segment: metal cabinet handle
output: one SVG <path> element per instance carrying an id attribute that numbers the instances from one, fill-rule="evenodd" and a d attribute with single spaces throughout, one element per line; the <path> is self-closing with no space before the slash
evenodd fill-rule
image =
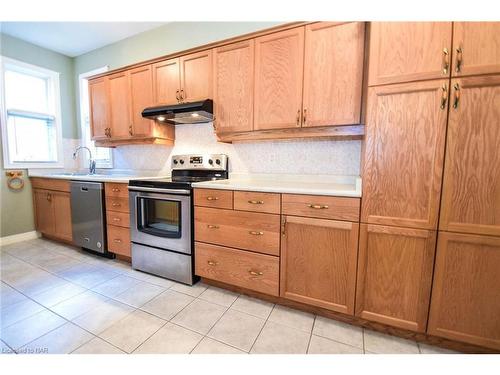
<path id="1" fill-rule="evenodd" d="M 113 221 L 118 222 L 122 221 L 121 220 L 120 218 L 115 218 L 117 217 L 113 218 Z"/>
<path id="2" fill-rule="evenodd" d="M 460 87 L 458 83 L 457 82 L 454 86 L 454 97 L 453 108 L 456 109 L 458 108 L 460 99 Z"/>
<path id="3" fill-rule="evenodd" d="M 205 198 L 209 201 L 215 201 L 219 199 L 218 197 L 210 196 L 209 196 Z"/>
<path id="4" fill-rule="evenodd" d="M 216 266 L 218 263 L 214 261 L 209 261 L 211 260 L 207 261 L 207 264 L 211 266 Z"/>
<path id="5" fill-rule="evenodd" d="M 256 271 L 250 270 L 248 271 L 250 275 L 255 276 L 262 276 L 263 274 L 264 273 L 260 271 Z"/>
<path id="6" fill-rule="evenodd" d="M 296 121 L 296 125 L 299 126 L 300 124 L 300 115 L 301 111 L 300 108 L 297 112 Z"/>
<path id="7" fill-rule="evenodd" d="M 303 122 L 302 122 L 304 126 L 306 125 L 306 121 L 307 109 L 304 109 L 303 112 Z"/>
<path id="8" fill-rule="evenodd" d="M 314 209 L 328 209 L 329 207 L 328 205 L 324 205 L 312 204 L 308 204 L 308 207 Z"/>
<path id="9" fill-rule="evenodd" d="M 180 92 L 180 97 L 181 101 L 185 99 L 186 97 L 184 91 L 184 89 L 181 89 Z"/>
<path id="10" fill-rule="evenodd" d="M 129 135 L 133 136 L 131 135 L 133 135 L 132 125 L 129 125 Z"/>
<path id="11" fill-rule="evenodd" d="M 52 199 L 52 197 L 50 193 L 47 193 L 46 198 L 48 202 L 49 200 L 49 203 Z"/>
<path id="12" fill-rule="evenodd" d="M 458 74 L 461 70 L 461 69 L 463 61 L 462 51 L 462 47 L 461 46 L 456 49 L 457 56 L 456 59 L 456 63 L 455 70 Z"/>
<path id="13" fill-rule="evenodd" d="M 112 135 L 111 134 L 111 128 L 108 128 L 108 137 L 112 138 L 111 137 Z"/>
<path id="14" fill-rule="evenodd" d="M 443 111 L 446 107 L 446 105 L 448 97 L 448 91 L 447 86 L 448 85 L 444 84 L 442 86 L 442 94 L 440 107 Z"/>
<path id="15" fill-rule="evenodd" d="M 178 101 L 179 103 L 180 101 L 180 94 L 179 90 L 176 90 L 176 98 Z"/>
<path id="16" fill-rule="evenodd" d="M 123 241 L 120 239 L 114 239 L 113 241 L 116 243 L 120 243 Z"/>
<path id="17" fill-rule="evenodd" d="M 221 228 L 217 225 L 213 225 L 209 224 L 206 226 L 210 229 L 218 229 Z"/>
<path id="18" fill-rule="evenodd" d="M 448 48 L 444 47 L 442 52 L 443 52 L 442 72 L 444 76 L 445 75 L 448 74 L 449 66 L 449 53 Z"/>
<path id="19" fill-rule="evenodd" d="M 285 236 L 286 234 L 286 216 L 283 216 L 282 222 L 281 225 L 282 225 L 281 228 L 281 232 L 282 236 Z"/>
<path id="20" fill-rule="evenodd" d="M 118 207 L 122 205 L 119 203 L 112 203 L 113 208 L 114 207 Z"/>
<path id="21" fill-rule="evenodd" d="M 112 188 L 112 192 L 120 192 L 120 189 L 118 188 Z"/>
<path id="22" fill-rule="evenodd" d="M 249 234 L 254 235 L 261 236 L 259 235 L 264 235 L 264 232 L 260 231 L 249 231 Z"/>
<path id="23" fill-rule="evenodd" d="M 264 204 L 264 201 L 260 200 L 248 200 L 248 203 L 253 204 Z"/>

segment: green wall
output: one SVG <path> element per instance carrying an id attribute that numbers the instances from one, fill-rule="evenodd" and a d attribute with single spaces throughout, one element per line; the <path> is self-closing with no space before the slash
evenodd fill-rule
<path id="1" fill-rule="evenodd" d="M 4 34 L 0 34 L 0 55 L 49 69 L 60 73 L 61 107 L 63 138 L 76 138 L 78 134 L 76 129 L 77 125 L 76 119 L 73 59 L 63 55 L 37 46 Z M 5 172 L 3 168 L 3 159 L 2 148 L 0 144 L 0 193 L 1 205 L 0 228 L 0 237 L 27 232 L 34 230 L 34 219 L 31 186 L 27 177 L 27 171 L 24 169 L 25 185 L 23 191 L 12 191 L 7 188 Z"/>

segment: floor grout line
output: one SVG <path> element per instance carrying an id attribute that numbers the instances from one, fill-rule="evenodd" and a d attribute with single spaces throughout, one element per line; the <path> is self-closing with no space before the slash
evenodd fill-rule
<path id="1" fill-rule="evenodd" d="M 306 354 L 309 354 L 309 350 L 312 338 L 313 332 L 314 332 L 314 328 L 316 321 L 317 316 L 315 314 L 314 317 L 313 324 L 311 330 L 307 347 L 306 352 Z"/>

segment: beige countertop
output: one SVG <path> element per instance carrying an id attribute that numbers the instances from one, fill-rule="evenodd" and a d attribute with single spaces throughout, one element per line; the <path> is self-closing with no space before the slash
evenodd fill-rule
<path id="1" fill-rule="evenodd" d="M 129 170 L 98 170 L 93 176 L 84 171 L 62 171 L 32 170 L 28 170 L 28 177 L 35 177 L 70 180 L 80 181 L 103 182 L 126 183 L 134 179 L 150 179 L 165 178 L 171 176 L 168 174 L 164 174 L 154 171 L 149 171 L 145 172 Z"/>
<path id="2" fill-rule="evenodd" d="M 265 174 L 233 174 L 226 180 L 219 180 L 193 183 L 192 186 L 196 188 L 216 189 L 282 193 L 321 195 L 335 196 L 356 197 L 361 197 L 361 176 L 308 175 Z"/>

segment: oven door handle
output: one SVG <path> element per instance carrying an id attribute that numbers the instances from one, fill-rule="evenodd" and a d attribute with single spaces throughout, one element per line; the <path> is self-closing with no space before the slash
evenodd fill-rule
<path id="1" fill-rule="evenodd" d="M 128 191 L 149 192 L 164 193 L 171 194 L 190 195 L 190 191 L 189 190 L 181 189 L 172 189 L 154 188 L 144 187 L 128 186 Z"/>

